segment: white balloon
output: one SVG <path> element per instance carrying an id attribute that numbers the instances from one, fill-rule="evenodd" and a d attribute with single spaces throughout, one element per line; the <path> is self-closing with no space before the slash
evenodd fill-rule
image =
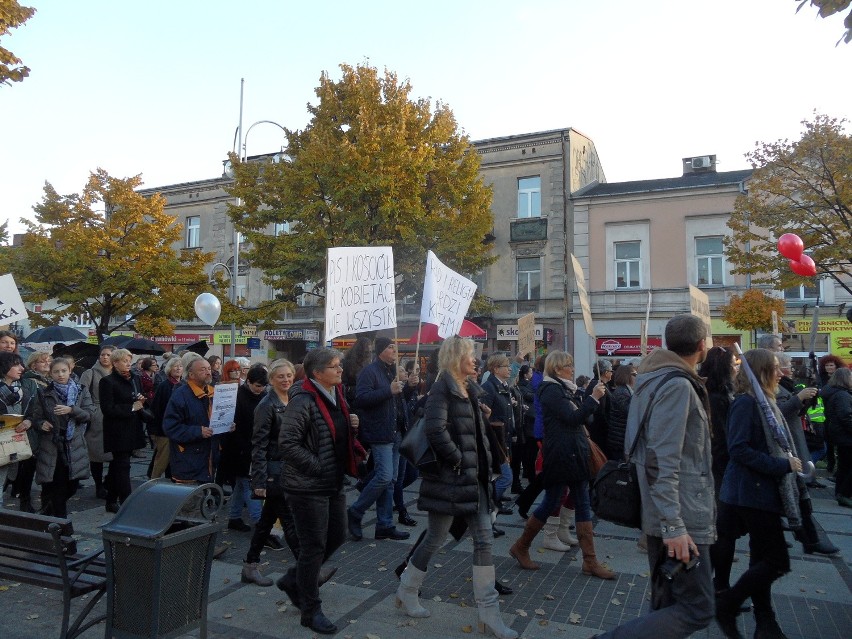
<path id="1" fill-rule="evenodd" d="M 221 313 L 221 305 L 216 296 L 211 293 L 202 293 L 196 299 L 194 305 L 195 311 L 198 317 L 205 323 L 213 327 L 216 323 Z"/>

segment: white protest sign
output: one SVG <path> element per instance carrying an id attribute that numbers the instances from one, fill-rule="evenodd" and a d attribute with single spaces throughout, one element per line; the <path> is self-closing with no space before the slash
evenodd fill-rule
<path id="1" fill-rule="evenodd" d="M 328 249 L 326 287 L 325 340 L 330 340 L 338 336 L 397 327 L 396 316 L 393 255 L 391 247 L 337 247 Z"/>
<path id="2" fill-rule="evenodd" d="M 0 276 L 0 325 L 10 324 L 27 318 L 28 314 L 12 275 L 8 274 Z"/>
<path id="3" fill-rule="evenodd" d="M 445 338 L 458 334 L 477 287 L 473 282 L 445 266 L 430 249 L 428 253 L 420 318 L 421 322 L 438 325 L 438 337 Z"/>
<path id="4" fill-rule="evenodd" d="M 221 434 L 229 432 L 232 423 L 234 422 L 235 410 L 239 385 L 238 383 L 223 383 L 217 385 L 214 390 L 210 422 L 210 426 L 213 430 L 214 434 Z"/>
<path id="5" fill-rule="evenodd" d="M 695 315 L 701 319 L 705 325 L 707 334 L 705 340 L 706 347 L 708 350 L 713 347 L 712 329 L 709 299 L 706 293 L 705 293 L 693 285 L 689 285 L 690 303 L 691 314 Z"/>
<path id="6" fill-rule="evenodd" d="M 582 311 L 586 332 L 593 340 L 596 337 L 592 320 L 587 290 L 585 283 L 585 277 L 581 266 L 577 258 L 571 253 L 572 263 L 579 300 Z"/>

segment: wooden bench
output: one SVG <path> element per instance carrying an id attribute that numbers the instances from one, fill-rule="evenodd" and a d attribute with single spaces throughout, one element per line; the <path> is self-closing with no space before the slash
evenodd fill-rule
<path id="1" fill-rule="evenodd" d="M 86 554 L 79 553 L 70 520 L 8 510 L 0 508 L 0 578 L 63 592 L 63 609 L 60 639 L 73 639 L 107 617 L 105 613 L 86 620 L 106 591 L 106 569 L 103 557 L 103 548 Z M 94 593 L 73 621 L 71 621 L 71 604 L 73 599 L 90 593 Z"/>

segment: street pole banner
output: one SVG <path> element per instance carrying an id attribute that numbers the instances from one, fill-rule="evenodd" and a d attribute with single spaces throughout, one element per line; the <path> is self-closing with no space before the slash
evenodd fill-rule
<path id="1" fill-rule="evenodd" d="M 575 256 L 571 253 L 571 257 L 576 285 L 583 316 L 584 323 L 587 334 L 591 337 L 594 343 L 596 337 L 592 320 L 587 290 L 585 283 L 585 279 L 582 267 Z"/>
<path id="2" fill-rule="evenodd" d="M 534 313 L 530 313 L 518 319 L 518 329 L 517 354 L 523 357 L 527 354 L 534 354 L 535 348 L 535 317 Z M 529 358 L 532 361 L 534 357 Z"/>
<path id="3" fill-rule="evenodd" d="M 0 276 L 0 326 L 9 324 L 20 321 L 27 318 L 28 314 L 12 275 L 7 274 Z"/>
<path id="4" fill-rule="evenodd" d="M 709 298 L 705 293 L 693 285 L 689 285 L 690 301 L 690 305 L 691 313 L 701 319 L 705 324 L 707 335 L 705 339 L 705 343 L 708 350 L 713 347 L 712 331 L 710 309 Z"/>
<path id="5" fill-rule="evenodd" d="M 477 287 L 475 283 L 445 266 L 431 250 L 428 251 L 420 318 L 421 322 L 438 325 L 438 336 L 444 339 L 459 333 Z"/>
<path id="6" fill-rule="evenodd" d="M 393 328 L 397 327 L 393 255 L 391 247 L 337 247 L 328 249 L 327 258 L 325 330 L 325 340 L 329 341 L 338 336 Z"/>

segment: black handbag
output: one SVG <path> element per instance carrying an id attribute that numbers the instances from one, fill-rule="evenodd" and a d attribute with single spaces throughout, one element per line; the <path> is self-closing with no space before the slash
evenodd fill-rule
<path id="1" fill-rule="evenodd" d="M 408 461 L 416 466 L 422 473 L 437 474 L 439 470 L 440 465 L 434 452 L 425 435 L 424 428 L 425 418 L 420 418 L 405 434 L 400 445 L 399 451 Z"/>
<path id="2" fill-rule="evenodd" d="M 651 394 L 637 432 L 626 458 L 622 460 L 608 460 L 597 474 L 590 488 L 592 508 L 597 517 L 618 525 L 641 530 L 641 497 L 636 466 L 632 459 L 640 437 L 646 426 L 656 393 L 670 378 L 679 376 L 686 377 L 683 373 L 676 371 L 666 375 L 654 389 Z"/>

